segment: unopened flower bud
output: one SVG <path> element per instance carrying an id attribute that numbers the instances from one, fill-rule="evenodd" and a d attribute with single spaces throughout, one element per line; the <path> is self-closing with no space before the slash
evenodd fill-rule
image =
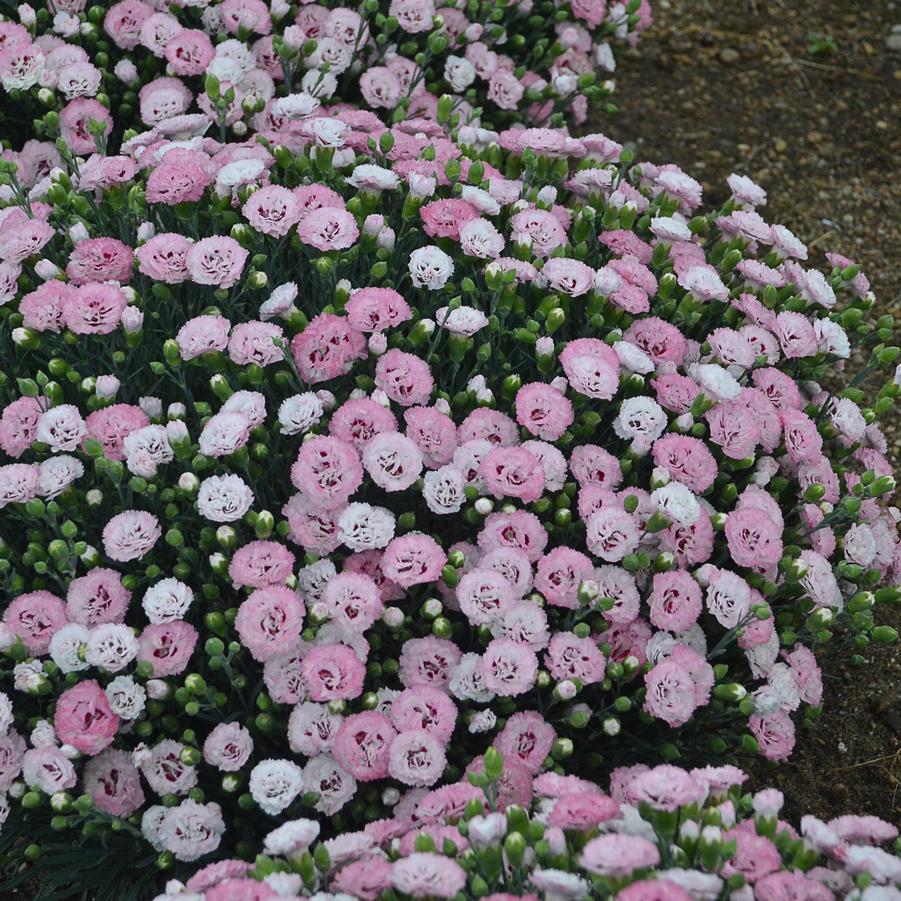
<path id="1" fill-rule="evenodd" d="M 225 575 L 228 570 L 228 558 L 221 553 L 217 552 L 209 556 L 209 565 L 213 571 L 220 575 Z"/>
<path id="2" fill-rule="evenodd" d="M 109 374 L 97 376 L 95 384 L 95 391 L 97 396 L 103 399 L 108 400 L 113 399 L 120 388 L 121 382 L 115 375 Z"/>
<path id="3" fill-rule="evenodd" d="M 493 502 L 488 498 L 483 498 L 477 499 L 474 505 L 477 512 L 481 515 L 486 516 L 492 512 L 494 508 Z"/>
<path id="4" fill-rule="evenodd" d="M 385 220 L 383 215 L 379 214 L 370 214 L 365 219 L 363 225 L 363 233 L 371 237 L 376 237 L 385 225 Z"/>
<path id="5" fill-rule="evenodd" d="M 443 606 L 440 600 L 436 598 L 429 598 L 423 603 L 422 610 L 423 615 L 430 619 L 432 619 L 440 615 L 443 610 Z"/>
<path id="6" fill-rule="evenodd" d="M 368 343 L 368 347 L 371 354 L 375 356 L 379 356 L 385 353 L 387 349 L 387 338 L 383 332 L 375 332 L 370 335 Z"/>
<path id="7" fill-rule="evenodd" d="M 808 629 L 816 630 L 828 627 L 832 622 L 834 617 L 831 609 L 827 608 L 818 608 L 808 617 L 807 622 Z"/>
<path id="8" fill-rule="evenodd" d="M 162 399 L 152 396 L 139 397 L 138 403 L 142 411 L 151 419 L 160 419 L 162 412 Z"/>
<path id="9" fill-rule="evenodd" d="M 187 495 L 192 496 L 199 490 L 200 480 L 193 472 L 185 472 L 179 477 L 178 484 L 179 489 Z"/>
<path id="10" fill-rule="evenodd" d="M 151 679 L 147 681 L 145 688 L 147 692 L 147 696 L 152 700 L 164 700 L 170 695 L 170 686 L 166 681 L 159 679 Z"/>
<path id="11" fill-rule="evenodd" d="M 748 695 L 746 690 L 740 683 L 729 683 L 716 686 L 714 689 L 714 696 L 720 700 L 735 702 L 743 700 Z"/>
<path id="12" fill-rule="evenodd" d="M 437 185 L 436 179 L 431 177 L 425 176 L 415 173 L 411 173 L 407 179 L 410 190 L 410 196 L 416 199 L 424 199 L 432 196 L 435 192 Z"/>
<path id="13" fill-rule="evenodd" d="M 134 85 L 138 82 L 140 77 L 136 65 L 130 60 L 124 59 L 115 64 L 114 71 L 115 76 L 124 84 L 128 86 Z"/>
<path id="14" fill-rule="evenodd" d="M 234 528 L 227 525 L 222 525 L 216 531 L 216 538 L 218 543 L 223 549 L 232 550 L 237 546 L 237 534 Z"/>
<path id="15" fill-rule="evenodd" d="M 379 233 L 376 238 L 376 246 L 379 248 L 390 251 L 394 249 L 396 238 L 396 234 L 393 228 L 385 227 Z"/>
<path id="16" fill-rule="evenodd" d="M 82 241 L 87 240 L 90 236 L 86 225 L 82 222 L 78 222 L 69 227 L 68 234 L 74 244 L 78 244 Z"/>
<path id="17" fill-rule="evenodd" d="M 12 330 L 12 337 L 13 341 L 17 346 L 35 348 L 39 347 L 39 339 L 38 334 L 29 328 L 17 327 Z"/>
<path id="18" fill-rule="evenodd" d="M 126 334 L 135 334 L 140 333 L 143 327 L 144 315 L 142 311 L 133 306 L 127 306 L 123 312 L 121 318 L 122 327 Z"/>
<path id="19" fill-rule="evenodd" d="M 43 259 L 35 263 L 34 269 L 37 275 L 45 281 L 53 279 L 60 275 L 61 271 L 58 267 L 49 260 Z"/>
<path id="20" fill-rule="evenodd" d="M 391 606 L 385 608 L 382 614 L 382 621 L 391 629 L 398 629 L 403 625 L 404 619 L 404 613 L 400 608 Z"/>
<path id="21" fill-rule="evenodd" d="M 174 447 L 190 444 L 190 439 L 187 426 L 182 420 L 175 419 L 167 422 L 165 428 L 170 445 Z"/>
<path id="22" fill-rule="evenodd" d="M 469 820 L 469 832 L 468 837 L 472 845 L 476 848 L 486 848 L 500 843 L 507 831 L 507 819 L 503 813 L 494 812 L 484 815 L 477 815 Z"/>
<path id="23" fill-rule="evenodd" d="M 97 565 L 100 561 L 100 555 L 96 548 L 88 544 L 80 555 L 80 559 L 85 565 L 89 567 Z"/>
<path id="24" fill-rule="evenodd" d="M 619 719 L 614 717 L 608 717 L 603 720 L 602 727 L 603 730 L 606 735 L 613 737 L 619 734 L 621 730 L 621 724 Z"/>

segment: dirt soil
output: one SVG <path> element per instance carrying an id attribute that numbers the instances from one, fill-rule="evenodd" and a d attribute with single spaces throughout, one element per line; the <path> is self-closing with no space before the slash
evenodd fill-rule
<path id="1" fill-rule="evenodd" d="M 616 76 L 619 113 L 598 123 L 597 129 L 635 148 L 639 159 L 676 163 L 703 183 L 708 201 L 718 203 L 727 197 L 725 179 L 732 171 L 749 175 L 768 190 L 767 219 L 786 224 L 817 251 L 835 250 L 863 264 L 879 300 L 879 311 L 901 315 L 901 2 L 884 0 L 654 0 L 655 22 L 635 50 L 625 53 Z M 848 666 L 849 649 L 827 646 L 820 656 L 826 682 L 825 709 L 817 726 L 801 731 L 793 760 L 781 766 L 751 765 L 755 784 L 774 784 L 786 793 L 788 814 L 794 819 L 807 812 L 826 818 L 843 813 L 870 813 L 901 822 L 901 646 L 867 648 L 863 666 Z M 893 413 L 887 427 L 891 458 L 901 466 L 901 412 Z M 901 629 L 901 606 L 879 611 L 876 617 Z"/>

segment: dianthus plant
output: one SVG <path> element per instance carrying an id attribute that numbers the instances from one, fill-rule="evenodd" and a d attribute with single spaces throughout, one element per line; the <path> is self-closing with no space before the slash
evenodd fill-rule
<path id="1" fill-rule="evenodd" d="M 254 849 L 252 829 L 315 813 L 327 834 L 410 813 L 424 793 L 481 771 L 486 750 L 502 754 L 509 798 L 526 798 L 548 770 L 584 775 L 625 761 L 715 757 L 745 749 L 786 760 L 799 718 L 816 715 L 823 688 L 813 649 L 837 629 L 862 648 L 893 633 L 873 620 L 874 603 L 898 598 L 897 510 L 889 504 L 894 484 L 877 418 L 897 396 L 890 317 L 872 317 L 873 296 L 858 265 L 830 254 L 825 274 L 807 264 L 809 249 L 785 227 L 765 221 L 763 189 L 736 175 L 724 206 L 704 213 L 699 184 L 674 166 L 638 165 L 612 140 L 549 129 L 513 129 L 447 138 L 439 125 L 416 120 L 388 129 L 365 111 L 333 119 L 316 110 L 307 126 L 342 130 L 340 153 L 329 142 L 172 140 L 159 130 L 128 136 L 118 156 L 65 150 L 62 171 L 29 191 L 5 162 L 0 232 L 2 405 L 0 421 L 4 686 L 0 767 L 8 836 L 62 834 L 45 842 L 47 858 L 77 828 L 91 845 L 167 866 Z M 847 364 L 857 372 L 841 390 L 831 386 Z"/>

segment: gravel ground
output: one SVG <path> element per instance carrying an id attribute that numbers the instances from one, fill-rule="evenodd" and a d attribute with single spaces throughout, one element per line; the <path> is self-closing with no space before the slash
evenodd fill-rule
<path id="1" fill-rule="evenodd" d="M 725 178 L 733 171 L 749 175 L 769 190 L 768 219 L 786 224 L 819 253 L 830 248 L 862 263 L 879 300 L 878 312 L 901 314 L 901 67 L 901 3 L 878 0 L 731 0 L 725 4 L 699 0 L 655 0 L 655 25 L 621 61 L 615 99 L 621 112 L 598 122 L 597 129 L 636 148 L 639 159 L 676 163 L 702 182 L 711 203 L 726 199 Z M 795 817 L 809 811 L 825 818 L 846 812 L 871 813 L 896 821 L 901 817 L 901 653 L 897 646 L 868 649 L 862 667 L 847 666 L 848 650 L 829 645 L 820 655 L 827 685 L 823 715 L 816 727 L 802 732 L 792 762 L 776 767 L 753 764 L 754 782 L 777 784 L 788 796 L 788 813 Z M 886 426 L 892 459 L 901 465 L 901 416 L 894 412 Z M 901 627 L 901 606 L 878 612 L 880 620 Z"/>

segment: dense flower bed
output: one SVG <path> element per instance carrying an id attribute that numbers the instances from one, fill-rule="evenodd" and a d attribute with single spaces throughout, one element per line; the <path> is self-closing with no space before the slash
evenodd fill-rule
<path id="1" fill-rule="evenodd" d="M 870 613 L 876 598 L 895 598 L 896 516 L 887 502 L 894 485 L 876 418 L 899 391 L 891 376 L 879 389 L 861 387 L 895 361 L 888 320 L 866 324 L 872 297 L 856 265 L 834 256 L 829 276 L 803 266 L 808 249 L 785 228 L 764 222 L 761 189 L 736 176 L 726 206 L 702 215 L 699 185 L 674 167 L 635 166 L 613 141 L 540 129 L 506 130 L 478 147 L 358 116 L 341 125 L 346 155 L 316 144 L 294 152 L 199 139 L 186 148 L 151 132 L 131 140 L 121 156 L 81 160 L 30 201 L 9 165 L 0 246 L 9 279 L 5 356 L 17 371 L 0 424 L 5 532 L 4 646 L 13 672 L 2 782 L 26 817 L 52 817 L 56 827 L 124 828 L 182 862 L 235 845 L 227 823 L 319 810 L 338 829 L 361 825 L 470 770 L 490 745 L 505 755 L 510 793 L 520 799 L 550 763 L 581 774 L 617 762 L 690 756 L 698 761 L 745 746 L 782 761 L 792 752 L 796 714 L 819 706 L 823 686 L 811 647 L 842 623 L 859 644 L 892 636 Z M 820 380 L 850 356 L 852 336 L 868 351 L 866 366 L 840 397 L 827 393 Z"/>
<path id="2" fill-rule="evenodd" d="M 234 856 L 251 858 L 270 829 L 315 814 L 328 850 L 300 863 L 304 891 L 318 891 L 343 847 L 373 879 L 426 879 L 431 864 L 479 896 L 492 892 L 444 859 L 395 865 L 368 852 L 409 830 L 429 802 L 488 791 L 488 807 L 517 805 L 544 819 L 559 783 L 601 797 L 578 779 L 679 759 L 701 766 L 746 752 L 787 760 L 800 722 L 816 718 L 824 689 L 814 650 L 836 632 L 857 648 L 896 637 L 871 610 L 901 597 L 895 485 L 878 421 L 900 392 L 891 316 L 875 317 L 867 278 L 851 260 L 829 253 L 822 273 L 795 234 L 764 219 L 765 191 L 737 174 L 720 209 L 705 208 L 699 183 L 675 166 L 642 163 L 605 135 L 570 136 L 561 116 L 603 93 L 592 79 L 591 44 L 634 35 L 648 21 L 645 3 L 442 7 L 416 2 L 351 9 L 238 2 L 160 10 L 129 0 L 107 9 L 53 8 L 0 26 L 0 75 L 20 144 L 0 161 L 0 588 L 4 597 L 0 627 L 0 848 L 39 862 L 42 880 L 120 900 L 151 895 L 156 870 Z M 736 823 L 740 796 L 728 783 L 659 768 L 649 778 L 686 786 L 685 807 L 730 792 Z M 858 875 L 844 851 L 859 841 L 830 826 L 837 840 L 804 838 L 833 861 L 835 892 Z M 808 851 L 760 825 L 778 853 L 772 885 L 808 867 Z M 685 835 L 685 860 L 669 848 L 672 829 L 652 866 L 697 865 L 697 836 Z M 590 837 L 557 835 L 546 853 L 538 826 L 528 836 L 547 861 Z M 700 861 L 729 880 L 730 838 Z M 628 796 L 612 788 L 602 819 L 614 821 Z M 574 856 L 559 893 L 583 891 Z M 245 884 L 210 888 L 210 898 L 244 897 Z"/>
<path id="3" fill-rule="evenodd" d="M 73 136 L 94 147 L 84 125 L 91 116 L 107 132 L 135 126 L 162 126 L 175 135 L 191 128 L 184 115 L 213 121 L 223 140 L 228 132 L 239 137 L 252 130 L 265 134 L 290 122 L 295 140 L 304 140 L 304 119 L 316 106 L 350 102 L 395 118 L 435 117 L 441 95 L 460 121 L 477 127 L 483 112 L 494 126 L 524 119 L 537 125 L 584 121 L 589 104 L 608 96 L 612 85 L 600 79 L 615 68 L 612 46 L 633 40 L 650 22 L 649 0 L 634 0 L 630 4 L 583 0 L 564 5 L 545 0 L 450 2 L 436 5 L 432 0 L 369 0 L 356 4 L 246 0 L 168 4 L 129 0 L 87 9 L 84 0 L 20 7 L 20 22 L 0 22 L 0 84 L 6 92 L 8 130 L 36 129 L 35 137 L 55 137 L 61 130 L 74 152 Z"/>
<path id="4" fill-rule="evenodd" d="M 454 784 L 425 795 L 396 818 L 375 822 L 361 831 L 318 842 L 319 824 L 311 820 L 291 820 L 267 835 L 254 865 L 238 859 L 221 861 L 197 871 L 184 883 L 173 880 L 155 901 L 217 901 L 300 897 L 376 899 L 386 892 L 397 898 L 483 898 L 494 901 L 522 898 L 556 901 L 614 897 L 620 901 L 686 901 L 727 897 L 739 901 L 780 901 L 784 899 L 882 901 L 899 897 L 901 858 L 880 847 L 897 838 L 898 828 L 873 816 L 839 816 L 826 823 L 810 815 L 802 818 L 799 832 L 779 817 L 784 797 L 775 788 L 742 795 L 745 773 L 731 766 L 686 770 L 673 766 L 627 767 L 612 774 L 609 794 L 583 779 L 546 772 L 518 804 L 504 803 L 502 759 L 497 755 L 485 764 L 498 770 L 476 782 Z"/>

